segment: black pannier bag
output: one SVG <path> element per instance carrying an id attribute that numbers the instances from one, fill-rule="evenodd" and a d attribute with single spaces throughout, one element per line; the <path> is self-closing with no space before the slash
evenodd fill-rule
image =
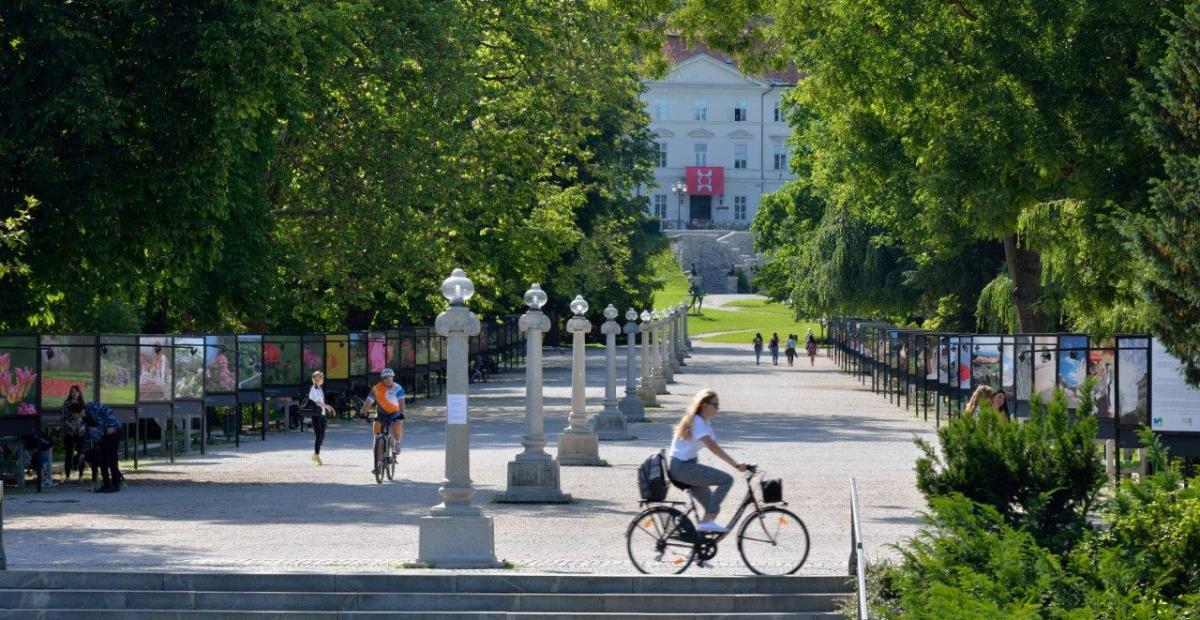
<path id="1" fill-rule="evenodd" d="M 761 480 L 762 499 L 764 503 L 780 503 L 783 501 L 782 486 L 782 481 L 779 479 L 774 479 L 770 480 Z"/>
<path id="2" fill-rule="evenodd" d="M 657 502 L 665 500 L 668 493 L 668 482 L 665 470 L 664 455 L 661 451 L 650 456 L 638 468 L 638 483 L 640 495 L 643 500 Z"/>

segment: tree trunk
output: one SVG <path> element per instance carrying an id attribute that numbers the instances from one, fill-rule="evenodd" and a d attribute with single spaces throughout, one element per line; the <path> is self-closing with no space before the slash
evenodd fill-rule
<path id="1" fill-rule="evenodd" d="M 1041 313 L 1036 304 L 1041 296 L 1040 278 L 1041 274 L 1040 253 L 1020 246 L 1015 234 L 1004 237 L 1003 244 L 1010 277 L 1014 284 L 1012 299 L 1018 315 L 1018 332 L 1033 333 L 1041 330 L 1043 326 Z"/>

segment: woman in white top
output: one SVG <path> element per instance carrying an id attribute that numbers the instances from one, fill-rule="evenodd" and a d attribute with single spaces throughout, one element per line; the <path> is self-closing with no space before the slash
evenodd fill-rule
<path id="1" fill-rule="evenodd" d="M 673 481 L 690 486 L 692 494 L 704 508 L 705 513 L 697 529 L 706 532 L 726 532 L 726 528 L 715 522 L 723 500 L 733 485 L 733 477 L 721 470 L 698 463 L 698 455 L 701 449 L 707 448 L 716 456 L 738 470 L 745 471 L 747 464 L 737 462 L 718 446 L 710 422 L 719 412 L 719 400 L 716 391 L 706 389 L 698 393 L 675 429 L 669 458 L 669 475 Z M 708 488 L 715 485 L 715 490 Z"/>
<path id="2" fill-rule="evenodd" d="M 311 460 L 318 465 L 322 464 L 320 457 L 320 450 L 325 435 L 326 425 L 325 413 L 335 414 L 334 408 L 326 404 L 323 390 L 324 374 L 319 370 L 312 373 L 312 386 L 309 393 L 308 398 L 316 408 L 312 415 L 312 426 L 315 437 L 314 453 Z"/>

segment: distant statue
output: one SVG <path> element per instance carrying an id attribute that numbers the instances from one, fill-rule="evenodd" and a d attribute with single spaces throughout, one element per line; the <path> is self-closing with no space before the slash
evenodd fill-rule
<path id="1" fill-rule="evenodd" d="M 688 309 L 695 308 L 697 314 L 701 313 L 704 293 L 698 282 L 693 282 L 690 288 L 689 293 L 691 297 L 691 303 Z"/>

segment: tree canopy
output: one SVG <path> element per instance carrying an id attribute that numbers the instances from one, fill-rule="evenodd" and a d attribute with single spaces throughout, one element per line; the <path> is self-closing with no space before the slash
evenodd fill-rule
<path id="1" fill-rule="evenodd" d="M 624 305 L 648 303 L 646 255 L 661 243 L 634 191 L 652 166 L 637 70 L 656 54 L 636 19 L 601 2 L 528 0 L 379 1 L 207 0 L 192 3 L 104 0 L 80 6 L 36 1 L 0 5 L 0 233 L 6 255 L 0 264 L 6 302 L 0 309 L 0 329 L 138 330 L 279 329 L 329 330 L 426 320 L 443 305 L 437 285 L 457 265 L 476 281 L 478 311 L 512 311 L 530 282 L 548 280 L 553 302 L 579 294 Z"/>

